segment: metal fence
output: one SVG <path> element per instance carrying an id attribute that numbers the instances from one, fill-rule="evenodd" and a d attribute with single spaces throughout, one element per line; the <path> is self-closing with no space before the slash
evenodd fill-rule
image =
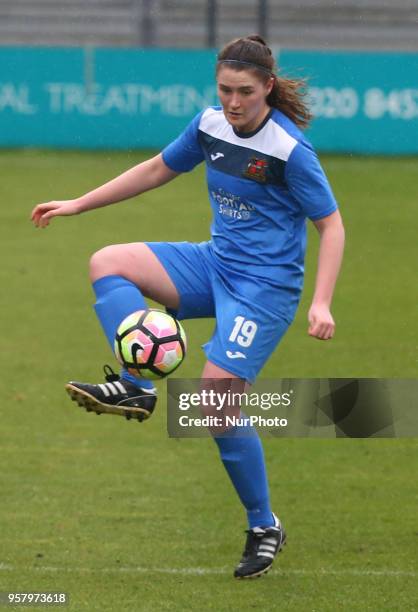
<path id="1" fill-rule="evenodd" d="M 289 48 L 346 48 L 418 50 L 418 0 L 262 0 L 21 0 L 0 0 L 0 45 L 129 46 L 192 48 L 215 47 L 236 36 L 257 32 L 266 37 L 272 45 Z"/>

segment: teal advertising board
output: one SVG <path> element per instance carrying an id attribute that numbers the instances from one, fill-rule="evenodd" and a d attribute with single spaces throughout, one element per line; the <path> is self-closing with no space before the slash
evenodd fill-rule
<path id="1" fill-rule="evenodd" d="M 308 136 L 319 150 L 333 152 L 376 154 L 418 154 L 418 54 L 407 53 L 347 52 L 338 51 L 330 52 L 286 51 L 277 58 L 284 71 L 294 76 L 308 77 L 310 106 L 315 118 Z"/>
<path id="2" fill-rule="evenodd" d="M 175 138 L 193 116 L 206 106 L 217 103 L 214 73 L 216 54 L 215 50 L 167 50 L 76 48 L 16 48 L 0 48 L 0 147 L 30 146 L 62 148 L 115 149 L 160 148 Z M 307 134 L 319 151 L 373 154 L 418 154 L 418 54 L 389 53 L 298 51 L 282 50 L 277 58 L 283 75 L 309 78 L 309 103 L 316 118 Z"/>

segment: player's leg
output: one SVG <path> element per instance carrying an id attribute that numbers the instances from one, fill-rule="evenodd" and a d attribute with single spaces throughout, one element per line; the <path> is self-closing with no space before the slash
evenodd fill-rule
<path id="1" fill-rule="evenodd" d="M 263 448 L 257 432 L 252 425 L 242 425 L 231 428 L 225 428 L 221 434 L 214 432 L 212 434 L 220 452 L 220 457 L 234 487 L 247 513 L 249 527 L 244 552 L 234 574 L 236 578 L 250 578 L 262 575 L 270 569 L 275 556 L 286 542 L 286 534 L 279 520 L 273 513 L 270 506 L 269 490 Z M 210 390 L 208 386 L 227 397 L 245 392 L 249 386 L 245 379 L 238 376 L 208 360 L 205 365 L 202 375 L 204 389 Z M 228 410 L 236 415 L 236 406 L 228 406 Z"/>
<path id="2" fill-rule="evenodd" d="M 227 271 L 218 275 L 214 283 L 214 295 L 217 325 L 214 336 L 203 346 L 209 363 L 205 367 L 203 376 L 212 376 L 215 382 L 218 375 L 238 378 L 252 384 L 288 328 L 297 306 L 297 296 L 288 295 L 280 290 L 247 277 Z M 247 511 L 249 530 L 244 554 L 234 574 L 238 578 L 250 578 L 266 572 L 270 568 L 276 553 L 281 549 L 286 537 L 280 522 L 271 511 L 268 484 L 263 449 L 256 429 L 248 425 L 241 427 L 236 427 L 215 438 L 223 463 L 240 498 Z M 282 315 L 282 303 L 288 309 Z"/>
<path id="3" fill-rule="evenodd" d="M 228 429 L 226 428 L 218 435 L 215 431 L 213 435 L 219 449 L 222 461 L 231 480 L 246 510 L 249 528 L 260 526 L 265 527 L 275 525 L 270 505 L 269 492 L 262 443 L 255 428 L 250 425 L 243 425 Z M 220 367 L 211 361 L 206 361 L 202 375 L 204 385 L 206 380 L 205 389 L 211 386 L 215 389 L 217 394 L 221 393 L 225 398 L 233 397 L 232 392 L 237 397 L 248 389 L 248 385 L 245 380 Z M 229 416 L 233 414 L 238 418 L 241 407 L 228 405 L 224 413 L 229 410 Z"/>
<path id="4" fill-rule="evenodd" d="M 94 254 L 90 262 L 90 276 L 96 296 L 95 310 L 112 350 L 116 331 L 121 321 L 133 312 L 147 308 L 144 295 L 169 307 L 176 307 L 180 299 L 175 286 L 161 263 L 147 245 L 142 243 L 110 245 Z M 151 381 L 133 377 L 123 369 L 120 377 L 107 366 L 105 383 L 97 385 L 72 381 L 67 386 L 67 391 L 74 400 L 88 410 L 94 410 L 99 414 L 103 412 L 122 415 L 128 418 L 135 417 L 141 420 L 148 417 L 154 409 L 156 401 L 156 391 Z"/>
<path id="5" fill-rule="evenodd" d="M 118 326 L 124 318 L 133 312 L 148 308 L 144 297 L 148 297 L 167 307 L 175 308 L 178 304 L 179 298 L 176 288 L 160 261 L 145 243 L 132 243 L 108 246 L 95 253 L 90 260 L 90 277 L 97 300 L 95 306 L 95 310 L 112 350 L 115 336 Z M 133 377 L 123 369 L 121 377 L 140 388 L 152 388 L 153 384 L 149 381 Z"/>
<path id="6" fill-rule="evenodd" d="M 211 291 L 201 253 L 202 246 L 189 243 L 135 243 L 108 247 L 94 254 L 90 263 L 90 274 L 96 296 L 95 310 L 112 350 L 116 331 L 121 321 L 132 312 L 146 308 L 145 297 L 149 297 L 165 306 L 179 318 L 189 318 L 213 316 L 214 308 Z M 88 410 L 94 410 L 99 414 L 105 412 L 142 420 L 152 413 L 156 400 L 156 391 L 151 382 L 133 377 L 126 371 L 122 371 L 121 378 L 109 368 L 106 372 L 106 380 L 104 384 L 93 385 L 85 383 L 71 382 L 67 385 L 67 390 L 73 399 Z"/>

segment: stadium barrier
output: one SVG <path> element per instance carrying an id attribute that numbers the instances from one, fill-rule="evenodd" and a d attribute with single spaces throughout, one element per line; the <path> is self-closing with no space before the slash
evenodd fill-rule
<path id="1" fill-rule="evenodd" d="M 81 48 L 32 48 L 0 47 L 0 147 L 41 147 L 91 149 L 134 149 L 148 147 L 160 148 L 175 138 L 193 116 L 204 106 L 217 103 L 214 71 L 216 54 L 214 50 L 189 50 Z M 393 155 L 418 153 L 418 81 L 418 53 L 408 53 L 281 50 L 277 55 L 282 75 L 294 77 L 308 77 L 310 105 L 316 118 L 307 135 L 319 151 L 348 153 Z"/>

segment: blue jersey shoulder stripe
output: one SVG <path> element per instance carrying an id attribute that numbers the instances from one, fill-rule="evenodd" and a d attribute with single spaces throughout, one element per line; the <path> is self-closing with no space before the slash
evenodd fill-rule
<path id="1" fill-rule="evenodd" d="M 262 184 L 283 185 L 286 163 L 285 161 L 254 149 L 230 143 L 230 142 L 214 137 L 203 131 L 199 130 L 199 141 L 205 156 L 205 160 L 209 168 L 213 169 L 238 178 L 255 181 Z"/>

